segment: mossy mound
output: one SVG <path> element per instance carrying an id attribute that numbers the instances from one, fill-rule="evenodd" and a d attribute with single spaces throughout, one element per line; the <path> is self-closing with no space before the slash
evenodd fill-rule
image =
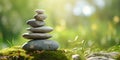
<path id="1" fill-rule="evenodd" d="M 70 58 L 73 53 L 70 51 L 59 50 L 53 51 L 39 51 L 29 52 L 31 51 L 27 52 L 20 47 L 18 46 L 15 47 L 8 48 L 1 50 L 0 51 L 0 60 L 71 60 L 71 58 Z"/>
<path id="2" fill-rule="evenodd" d="M 98 59 L 103 60 L 120 60 L 120 53 L 118 52 L 96 52 L 98 53 L 93 53 L 88 56 L 87 59 L 88 60 L 100 60 Z"/>

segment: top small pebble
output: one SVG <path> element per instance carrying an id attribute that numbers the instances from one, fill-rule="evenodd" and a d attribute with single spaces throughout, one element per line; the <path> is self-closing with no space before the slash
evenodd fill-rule
<path id="1" fill-rule="evenodd" d="M 44 10 L 36 10 L 36 14 L 37 13 L 34 17 L 37 21 L 41 21 L 46 19 L 48 17 L 44 14 Z"/>
<path id="2" fill-rule="evenodd" d="M 36 10 L 35 12 L 38 14 L 43 14 L 45 10 Z"/>

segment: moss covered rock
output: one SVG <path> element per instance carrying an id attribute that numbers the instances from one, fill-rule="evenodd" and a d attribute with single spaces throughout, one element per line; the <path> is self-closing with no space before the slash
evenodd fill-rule
<path id="1" fill-rule="evenodd" d="M 18 47 L 13 47 L 0 50 L 0 60 L 71 60 L 71 58 L 69 57 L 71 57 L 73 53 L 70 51 L 59 50 L 53 51 L 43 51 L 45 50 L 41 51 L 37 51 L 29 52 L 31 51 L 28 52 L 24 50 L 20 47 L 16 46 Z"/>
<path id="2" fill-rule="evenodd" d="M 97 52 L 99 53 L 94 53 L 89 55 L 87 58 L 87 60 L 119 60 L 120 58 L 119 56 L 120 54 L 119 52 Z"/>

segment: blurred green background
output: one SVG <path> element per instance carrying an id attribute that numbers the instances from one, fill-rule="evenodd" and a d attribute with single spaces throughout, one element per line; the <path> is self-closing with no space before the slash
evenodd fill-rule
<path id="1" fill-rule="evenodd" d="M 45 10 L 45 14 L 49 17 L 46 20 L 47 25 L 52 27 L 54 28 L 54 32 L 49 33 L 53 35 L 52 40 L 55 40 L 59 42 L 61 50 L 62 49 L 73 49 L 80 48 L 78 49 L 89 48 L 97 48 L 106 49 L 111 47 L 114 46 L 120 45 L 120 4 L 120 0 L 0 0 L 0 49 L 16 45 L 21 45 L 28 40 L 23 38 L 22 35 L 23 33 L 27 32 L 26 29 L 26 28 L 31 27 L 26 24 L 26 22 L 27 20 L 32 19 L 35 13 L 34 11 L 37 9 L 43 9 Z"/>

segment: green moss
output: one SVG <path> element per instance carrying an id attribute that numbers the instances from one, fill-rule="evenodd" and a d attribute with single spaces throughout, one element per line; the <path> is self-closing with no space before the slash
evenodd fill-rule
<path id="1" fill-rule="evenodd" d="M 31 57 L 29 57 L 23 49 L 22 50 L 20 46 L 14 46 L 16 47 L 7 48 L 0 50 L 0 60 L 18 60 L 19 59 L 20 60 L 31 59 Z"/>
<path id="2" fill-rule="evenodd" d="M 38 52 L 38 54 L 34 53 L 33 55 L 34 57 L 35 55 L 34 60 L 40 60 L 38 59 L 44 60 L 49 60 L 47 59 L 52 60 L 69 60 L 65 54 L 64 55 L 64 51 L 45 51 L 39 54 Z M 39 57 L 40 58 L 38 58 L 38 57 Z"/>
<path id="3" fill-rule="evenodd" d="M 0 50 L 0 60 L 71 60 L 71 55 L 74 54 L 70 51 L 63 50 L 49 51 L 40 51 L 28 52 L 24 51 L 21 47 L 17 46 L 18 47 L 5 48 L 7 49 Z"/>
<path id="4" fill-rule="evenodd" d="M 120 60 L 120 55 L 119 55 L 115 57 L 116 60 Z"/>

